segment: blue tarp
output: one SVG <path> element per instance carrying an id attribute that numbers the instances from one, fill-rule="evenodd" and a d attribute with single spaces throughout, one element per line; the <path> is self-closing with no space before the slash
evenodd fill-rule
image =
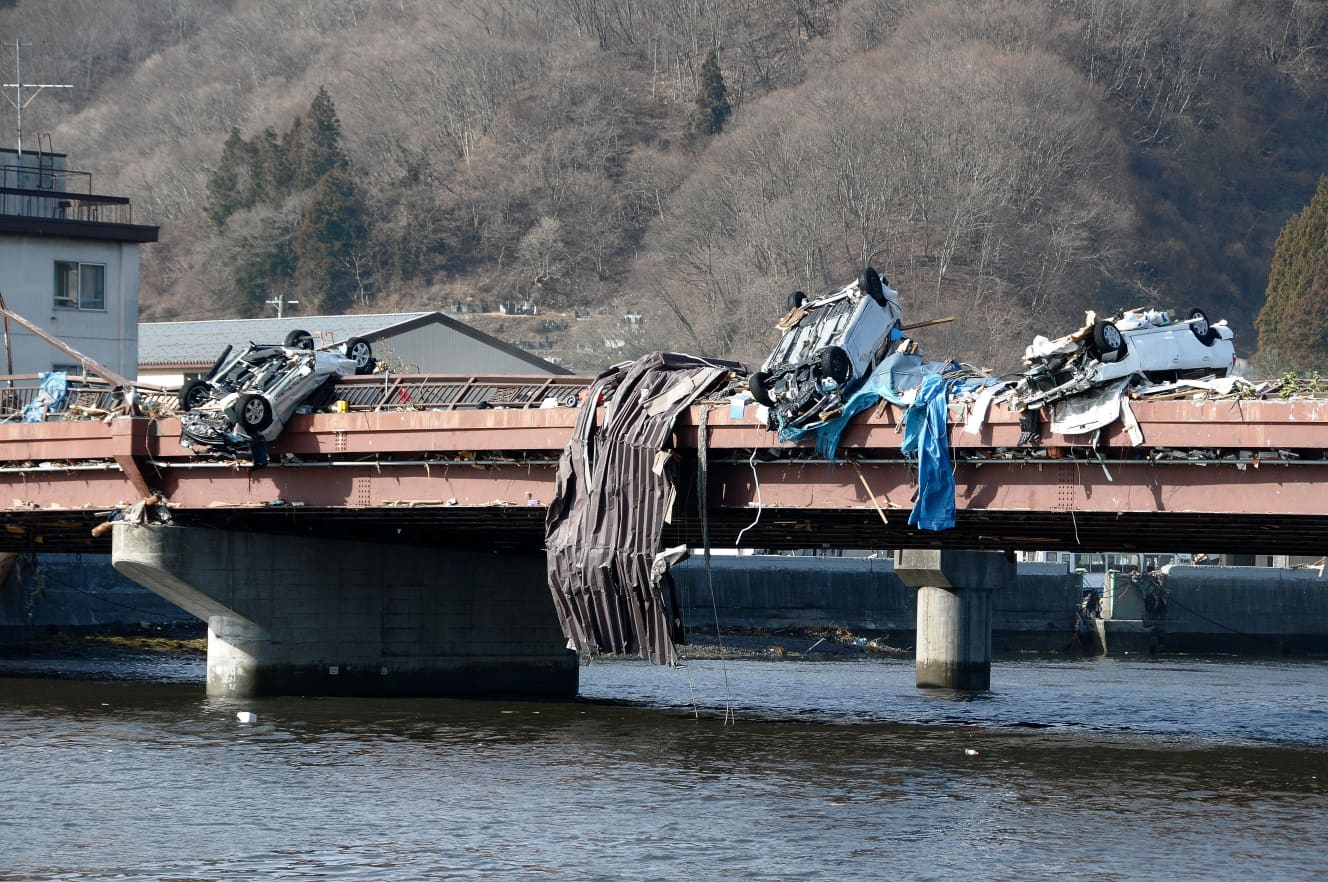
<path id="1" fill-rule="evenodd" d="M 68 394 L 67 373 L 60 371 L 52 371 L 39 373 L 40 389 L 33 401 L 24 406 L 22 413 L 22 422 L 40 422 L 45 420 L 47 414 L 63 410 Z"/>
<path id="2" fill-rule="evenodd" d="M 921 356 L 897 353 L 887 357 L 848 398 L 841 413 L 831 421 L 812 429 L 786 429 L 780 432 L 780 440 L 800 440 L 814 433 L 818 452 L 833 460 L 844 429 L 853 417 L 883 400 L 905 408 L 903 454 L 917 463 L 919 491 L 916 503 L 909 518 L 909 523 L 922 529 L 943 530 L 953 527 L 955 514 L 954 496 L 955 486 L 949 458 L 947 423 L 949 395 L 953 384 L 944 380 L 942 374 L 958 367 L 953 362 L 924 362 Z M 918 390 L 912 402 L 905 402 L 904 393 L 914 389 Z"/>
<path id="3" fill-rule="evenodd" d="M 937 373 L 925 377 L 912 404 L 904 415 L 904 437 L 900 448 L 906 457 L 916 462 L 918 467 L 918 490 L 917 499 L 908 519 L 908 524 L 927 530 L 945 530 L 953 527 L 955 522 L 955 483 L 949 457 L 947 422 L 950 385 Z"/>

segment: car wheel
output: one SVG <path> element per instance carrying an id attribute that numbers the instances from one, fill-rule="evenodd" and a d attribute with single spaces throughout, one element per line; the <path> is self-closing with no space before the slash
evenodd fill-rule
<path id="1" fill-rule="evenodd" d="M 310 332 L 303 330 L 293 330 L 286 335 L 284 342 L 284 346 L 291 348 L 296 348 L 306 350 L 314 350 L 314 339 Z"/>
<path id="2" fill-rule="evenodd" d="M 1216 330 L 1209 324 L 1206 314 L 1203 310 L 1196 308 L 1190 310 L 1187 317 L 1190 321 L 1189 327 L 1199 341 L 1206 346 L 1211 346 L 1218 337 Z"/>
<path id="3" fill-rule="evenodd" d="M 808 296 L 805 292 L 798 290 L 790 293 L 787 298 L 787 304 L 789 309 L 797 309 L 802 307 L 808 300 Z"/>
<path id="4" fill-rule="evenodd" d="M 369 374 L 373 371 L 374 363 L 371 346 L 368 341 L 357 337 L 352 337 L 345 342 L 345 356 L 355 362 L 355 375 Z"/>
<path id="5" fill-rule="evenodd" d="M 862 271 L 858 279 L 859 290 L 866 293 L 879 304 L 884 306 L 887 301 L 881 279 L 876 270 L 869 266 Z"/>
<path id="6" fill-rule="evenodd" d="M 272 405 L 265 396 L 254 394 L 249 394 L 241 397 L 239 409 L 239 422 L 241 429 L 251 436 L 256 436 L 269 427 L 273 421 L 273 414 Z"/>
<path id="7" fill-rule="evenodd" d="M 1119 360 L 1125 349 L 1125 342 L 1122 334 L 1118 327 L 1111 321 L 1100 319 L 1095 322 L 1093 330 L 1093 342 L 1098 354 L 1098 360 L 1105 362 L 1113 362 Z"/>
<path id="8" fill-rule="evenodd" d="M 210 385 L 202 379 L 195 379 L 190 381 L 181 388 L 178 395 L 180 409 L 186 412 L 192 410 L 205 402 L 211 397 L 212 391 Z"/>
<path id="9" fill-rule="evenodd" d="M 822 351 L 820 357 L 821 377 L 829 378 L 842 385 L 852 377 L 852 362 L 846 350 L 837 346 L 830 346 Z"/>
<path id="10" fill-rule="evenodd" d="M 769 387 L 770 375 L 763 371 L 757 371 L 749 376 L 749 388 L 755 401 L 767 407 L 772 407 L 774 403 L 770 396 Z"/>

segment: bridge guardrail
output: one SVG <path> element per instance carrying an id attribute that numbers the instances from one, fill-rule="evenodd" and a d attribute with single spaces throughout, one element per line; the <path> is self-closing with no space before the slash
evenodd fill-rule
<path id="1" fill-rule="evenodd" d="M 486 408 L 538 409 L 550 398 L 562 406 L 576 406 L 579 393 L 589 385 L 590 377 L 566 375 L 520 377 L 479 375 L 456 376 L 383 373 L 343 378 L 336 386 L 336 398 L 347 402 L 349 411 L 416 410 L 448 410 Z M 67 378 L 68 395 L 63 405 L 47 414 L 49 419 L 98 419 L 124 413 L 122 393 L 110 383 L 96 376 L 71 375 Z M 38 374 L 0 375 L 0 422 L 20 422 L 25 407 L 37 400 L 42 386 Z M 178 388 L 138 384 L 134 387 L 140 412 L 165 416 L 179 412 Z"/>

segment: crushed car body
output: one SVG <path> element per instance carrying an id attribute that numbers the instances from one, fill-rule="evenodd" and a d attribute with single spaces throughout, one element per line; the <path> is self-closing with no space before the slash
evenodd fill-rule
<path id="1" fill-rule="evenodd" d="M 892 343 L 902 339 L 902 314 L 897 291 L 870 266 L 853 282 L 811 300 L 804 292 L 794 291 L 788 298 L 789 310 L 777 326 L 783 335 L 760 368 L 748 378 L 752 398 L 769 409 L 771 424 L 785 439 L 825 423 L 840 411 L 848 394 L 867 377 L 889 353 Z"/>
<path id="2" fill-rule="evenodd" d="M 293 414 L 303 405 L 316 409 L 331 405 L 339 378 L 373 372 L 375 363 L 369 342 L 355 337 L 328 349 L 314 350 L 312 335 L 304 331 L 292 331 L 281 345 L 252 343 L 237 354 L 228 346 L 207 376 L 186 383 L 178 392 L 182 428 L 181 445 L 195 450 L 234 455 L 251 453 L 257 466 L 266 460 L 266 443 L 275 440 Z"/>
<path id="3" fill-rule="evenodd" d="M 1098 318 L 1090 311 L 1086 324 L 1077 331 L 1052 341 L 1038 335 L 1023 355 L 1026 367 L 1016 382 L 1010 405 L 1019 411 L 1034 410 L 1115 382 L 1139 378 L 1154 383 L 1230 375 L 1235 365 L 1233 334 L 1225 321 L 1211 323 L 1201 309 L 1190 309 L 1185 319 L 1175 319 L 1166 311 L 1150 308 L 1129 309 L 1109 318 Z"/>

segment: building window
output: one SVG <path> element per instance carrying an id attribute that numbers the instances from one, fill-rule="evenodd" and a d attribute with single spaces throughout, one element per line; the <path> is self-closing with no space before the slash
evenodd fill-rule
<path id="1" fill-rule="evenodd" d="M 64 308 L 86 310 L 105 310 L 105 265 L 82 263 L 70 261 L 55 261 L 55 306 Z"/>

